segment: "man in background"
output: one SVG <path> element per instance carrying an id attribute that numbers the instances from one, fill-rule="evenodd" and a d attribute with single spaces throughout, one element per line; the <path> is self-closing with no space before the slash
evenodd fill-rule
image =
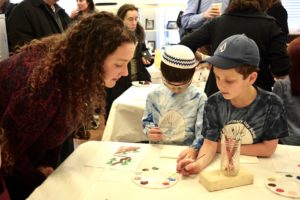
<path id="1" fill-rule="evenodd" d="M 180 32 L 181 37 L 185 36 L 184 30 L 189 30 L 189 32 L 193 32 L 195 29 L 199 28 L 205 23 L 209 20 L 221 15 L 227 7 L 229 2 L 229 0 L 188 0 L 187 8 L 184 12 L 181 19 L 182 29 Z"/>
<path id="2" fill-rule="evenodd" d="M 70 21 L 68 14 L 56 3 L 59 0 L 24 0 L 15 7 L 8 19 L 7 23 L 7 27 L 9 46 L 11 51 L 15 51 L 19 47 L 33 39 L 37 39 L 54 34 L 58 33 L 62 33 L 67 27 Z"/>

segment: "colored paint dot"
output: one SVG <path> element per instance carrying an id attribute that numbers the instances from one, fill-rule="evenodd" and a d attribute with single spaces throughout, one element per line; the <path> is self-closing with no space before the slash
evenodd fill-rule
<path id="1" fill-rule="evenodd" d="M 295 177 L 299 180 L 300 180 L 300 176 Z"/>
<path id="2" fill-rule="evenodd" d="M 284 192 L 284 189 L 278 188 L 277 187 L 276 192 L 281 192 L 279 193 Z"/>
<path id="3" fill-rule="evenodd" d="M 300 167 L 300 164 L 296 165 L 299 167 Z"/>
<path id="4" fill-rule="evenodd" d="M 276 184 L 272 183 L 269 183 L 268 186 L 272 187 L 276 187 Z"/>
<path id="5" fill-rule="evenodd" d="M 161 184 L 166 185 L 170 185 L 170 183 L 168 182 L 164 182 Z"/>
<path id="6" fill-rule="evenodd" d="M 142 179 L 140 178 L 142 177 L 136 177 L 133 179 L 138 180 Z"/>
<path id="7" fill-rule="evenodd" d="M 168 180 L 171 181 L 176 181 L 176 179 L 171 177 L 169 177 Z"/>
<path id="8" fill-rule="evenodd" d="M 144 169 L 141 170 L 143 171 L 149 171 L 149 169 L 148 168 L 144 168 Z"/>
<path id="9" fill-rule="evenodd" d="M 160 168 L 156 167 L 152 167 L 153 170 L 158 170 Z"/>
<path id="10" fill-rule="evenodd" d="M 274 178 L 268 178 L 268 180 L 272 182 L 276 181 L 276 179 Z"/>
<path id="11" fill-rule="evenodd" d="M 145 185 L 149 184 L 148 183 L 148 181 L 141 181 L 140 184 Z"/>
<path id="12" fill-rule="evenodd" d="M 290 174 L 287 174 L 286 177 L 294 177 Z"/>
<path id="13" fill-rule="evenodd" d="M 298 193 L 295 191 L 288 191 L 288 194 L 295 196 L 297 196 Z"/>

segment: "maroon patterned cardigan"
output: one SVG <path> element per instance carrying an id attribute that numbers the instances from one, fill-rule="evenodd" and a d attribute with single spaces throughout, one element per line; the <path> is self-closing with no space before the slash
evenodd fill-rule
<path id="1" fill-rule="evenodd" d="M 16 158 L 16 162 L 14 167 L 13 172 L 10 176 L 5 177 L 8 185 L 9 192 L 23 192 L 27 195 L 31 193 L 34 189 L 44 181 L 45 176 L 36 169 L 40 166 L 51 166 L 55 168 L 59 159 L 59 155 L 61 146 L 68 136 L 70 132 L 65 123 L 65 115 L 64 110 L 61 105 L 61 94 L 56 85 L 54 80 L 50 80 L 41 92 L 35 94 L 33 98 L 28 96 L 27 80 L 35 66 L 31 61 L 40 59 L 43 55 L 39 52 L 30 51 L 17 54 L 4 61 L 0 62 L 0 126 L 6 130 L 9 135 L 13 138 L 14 154 Z"/>

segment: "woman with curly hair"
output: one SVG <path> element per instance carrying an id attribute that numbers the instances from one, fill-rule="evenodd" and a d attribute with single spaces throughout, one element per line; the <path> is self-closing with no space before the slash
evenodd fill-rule
<path id="1" fill-rule="evenodd" d="M 2 151 L 2 155 L 7 155 L 2 164 L 2 172 L 6 172 L 5 179 L 11 199 L 24 199 L 51 174 L 57 165 L 61 145 L 71 133 L 81 126 L 84 121 L 92 117 L 96 109 L 100 109 L 100 116 L 105 113 L 105 87 L 112 88 L 120 77 L 128 75 L 127 64 L 132 58 L 135 50 L 136 42 L 135 36 L 125 27 L 121 19 L 107 12 L 101 12 L 89 16 L 68 29 L 64 34 L 47 37 L 39 41 L 35 40 L 21 49 L 19 53 L 0 63 L 0 127 L 4 130 L 1 139 Z"/>
<path id="2" fill-rule="evenodd" d="M 134 57 L 128 65 L 128 71 L 129 75 L 127 77 L 123 77 L 117 82 L 115 87 L 111 89 L 107 89 L 107 117 L 113 101 L 132 85 L 132 81 L 146 81 L 150 82 L 151 78 L 149 73 L 146 68 L 153 64 L 153 59 L 147 56 L 148 52 L 145 43 L 145 35 L 144 28 L 140 25 L 139 21 L 139 17 L 138 8 L 132 4 L 124 4 L 118 9 L 117 14 L 123 21 L 125 25 L 128 29 L 134 33 L 137 38 L 138 42 L 134 56 Z"/>

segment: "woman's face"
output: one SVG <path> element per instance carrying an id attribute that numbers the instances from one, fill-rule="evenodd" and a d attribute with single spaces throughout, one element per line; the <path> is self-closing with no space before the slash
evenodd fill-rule
<path id="1" fill-rule="evenodd" d="M 127 65 L 129 62 L 133 57 L 136 45 L 133 43 L 124 43 L 116 49 L 112 54 L 108 55 L 104 62 L 104 67 L 103 65 L 104 71 L 104 78 L 105 86 L 109 88 L 111 88 L 115 86 L 117 80 L 121 78 L 123 76 L 127 76 L 128 72 Z"/>
<path id="2" fill-rule="evenodd" d="M 77 0 L 77 5 L 79 10 L 83 12 L 86 11 L 88 11 L 88 8 L 89 4 L 87 0 Z"/>
<path id="3" fill-rule="evenodd" d="M 128 10 L 123 20 L 125 25 L 129 30 L 134 31 L 136 30 L 137 24 L 139 19 L 138 12 L 135 10 Z"/>

